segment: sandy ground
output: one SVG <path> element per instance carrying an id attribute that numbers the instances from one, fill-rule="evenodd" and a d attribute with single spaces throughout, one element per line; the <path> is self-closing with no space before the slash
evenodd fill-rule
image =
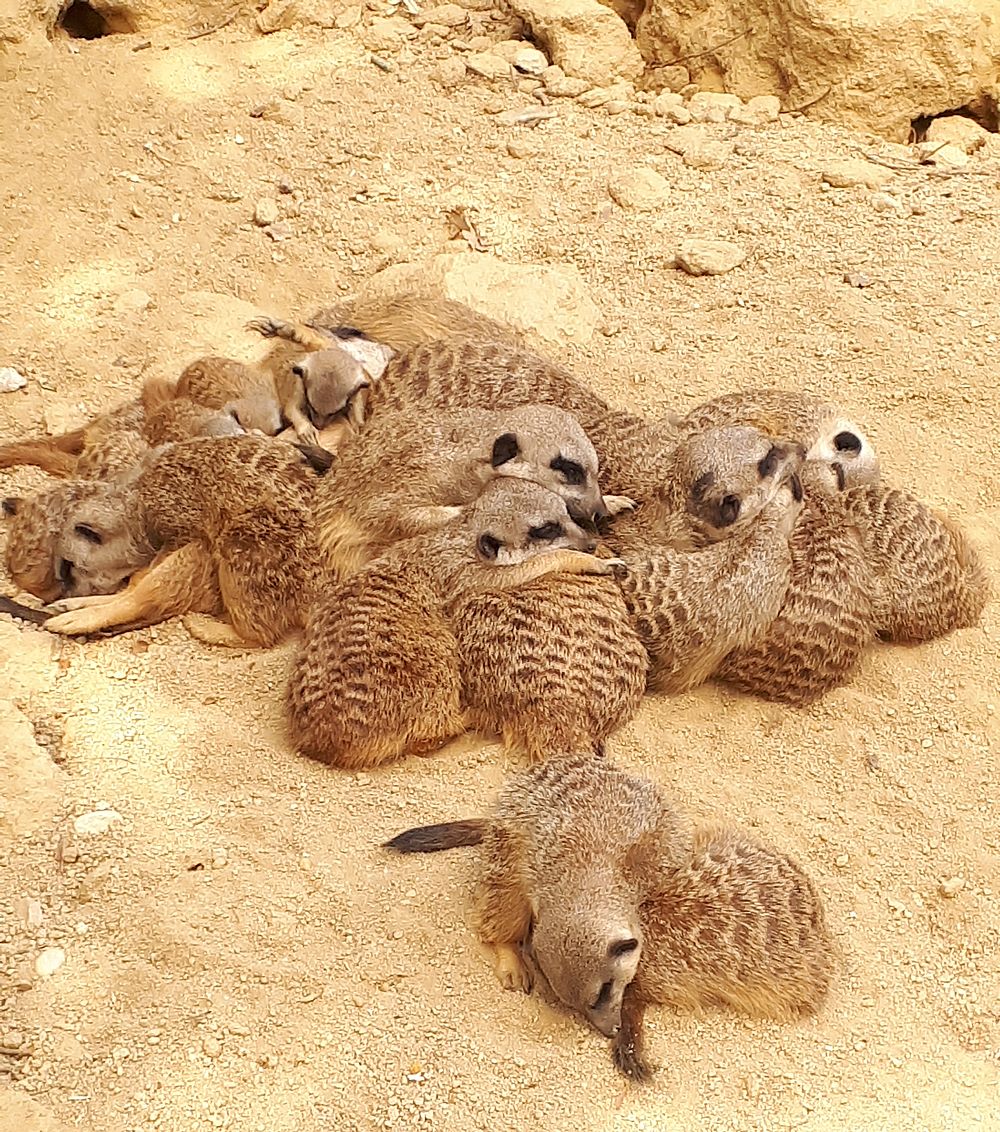
<path id="1" fill-rule="evenodd" d="M 495 748 L 464 741 L 438 756 L 369 775 L 338 774 L 294 756 L 285 739 L 280 701 L 290 652 L 229 654 L 192 642 L 176 623 L 103 643 L 56 642 L 40 631 L 2 626 L 14 696 L 60 766 L 62 796 L 54 822 L 0 846 L 0 1113 L 2 1132 L 77 1126 L 90 1132 L 427 1128 L 450 1129 L 962 1129 L 998 1127 L 1000 959 L 997 782 L 998 616 L 992 604 L 982 627 L 918 649 L 876 648 L 853 684 L 805 713 L 780 709 L 714 687 L 649 703 L 611 748 L 624 765 L 654 777 L 695 815 L 744 823 L 800 857 L 820 885 L 845 960 L 833 998 L 818 1020 L 787 1026 L 652 1011 L 649 1044 L 662 1069 L 650 1088 L 630 1090 L 613 1074 L 606 1041 L 545 1001 L 502 992 L 470 930 L 471 853 L 389 860 L 377 844 L 407 825 L 480 812 L 515 765 Z M 351 32 L 251 34 L 237 26 L 190 43 L 164 33 L 141 52 L 125 37 L 0 57 L 0 306 L 2 357 L 30 377 L 25 391 L 0 397 L 2 436 L 71 424 L 134 393 L 142 374 L 175 372 L 200 351 L 249 351 L 241 322 L 256 309 L 295 314 L 348 292 L 379 266 L 443 249 L 446 208 L 467 206 L 497 253 L 512 261 L 576 264 L 602 308 L 609 330 L 586 347 L 553 351 L 618 403 L 644 410 L 685 406 L 721 391 L 763 381 L 838 395 L 863 414 L 891 478 L 966 523 L 995 573 L 1000 557 L 996 316 L 1000 299 L 997 147 L 951 178 L 922 167 L 898 173 L 892 189 L 904 210 L 882 212 L 866 190 L 821 191 L 818 170 L 827 159 L 879 154 L 898 165 L 907 151 L 792 120 L 761 130 L 705 127 L 737 145 L 725 169 L 699 173 L 664 148 L 664 122 L 557 103 L 557 117 L 533 131 L 503 128 L 489 112 L 530 101 L 473 81 L 446 95 L 428 76 L 448 49 L 419 45 L 389 74 L 375 68 Z M 684 235 L 733 238 L 750 253 L 745 266 L 719 278 L 691 279 L 669 266 Z M 652 164 L 671 184 L 669 204 L 652 215 L 622 212 L 607 197 L 609 175 L 630 164 Z M 292 238 L 276 244 L 251 222 L 255 201 L 279 198 Z M 103 835 L 75 836 L 71 819 L 106 802 L 123 818 Z M 47 981 L 24 974 L 44 945 L 64 948 L 65 964 Z M 40 486 L 42 475 L 4 472 L 4 491 Z M 25 900 L 39 901 L 43 923 L 25 926 Z M 848 287 L 844 272 L 866 272 L 871 287 Z M 957 877 L 965 886 L 946 900 L 938 886 Z M 277 98 L 277 120 L 249 115 Z M 79 859 L 57 861 L 60 834 Z M 528 157 L 508 156 L 512 137 L 528 146 Z"/>

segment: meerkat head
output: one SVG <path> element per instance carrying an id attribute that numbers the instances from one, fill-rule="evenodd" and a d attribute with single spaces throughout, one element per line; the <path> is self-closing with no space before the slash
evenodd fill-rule
<path id="1" fill-rule="evenodd" d="M 480 560 L 498 566 L 513 565 L 540 554 L 565 548 L 591 553 L 596 549 L 596 539 L 572 519 L 565 501 L 557 494 L 533 482 L 504 479 L 497 479 L 488 484 L 478 499 L 469 509 L 469 521 L 475 540 L 475 551 Z"/>
<path id="2" fill-rule="evenodd" d="M 803 460 L 802 446 L 788 442 L 776 442 L 757 429 L 743 425 L 708 429 L 680 443 L 669 459 L 665 498 L 676 511 L 685 512 L 699 534 L 710 541 L 727 537 L 749 524 L 786 484 L 791 484 L 791 497 L 801 502 L 802 490 L 798 476 Z"/>
<path id="3" fill-rule="evenodd" d="M 496 435 L 492 443 L 490 461 L 496 476 L 533 481 L 555 492 L 565 500 L 570 514 L 576 522 L 590 524 L 609 516 L 598 482 L 598 458 L 593 445 L 579 423 L 572 415 L 556 406 L 538 404 L 525 406 L 503 413 L 504 430 Z"/>
<path id="4" fill-rule="evenodd" d="M 370 377 L 361 361 L 341 346 L 334 345 L 327 349 L 313 352 L 298 359 L 291 366 L 292 372 L 303 384 L 307 414 L 317 430 L 322 430 L 349 411 L 351 404 L 371 383 Z"/>
<path id="5" fill-rule="evenodd" d="M 247 431 L 240 422 L 238 403 L 231 403 L 218 412 L 208 412 L 195 431 L 193 435 L 207 437 L 228 437 L 245 435 Z"/>
<path id="6" fill-rule="evenodd" d="M 622 1001 L 625 990 L 635 976 L 641 958 L 643 937 L 637 909 L 597 888 L 589 890 L 579 901 L 548 908 L 543 900 L 537 909 L 528 948 L 530 957 L 561 1001 L 584 1015 L 595 1028 L 607 1037 L 614 1036 L 620 1028 Z M 595 900 L 597 893 L 601 893 L 602 900 Z"/>
<path id="7" fill-rule="evenodd" d="M 7 568 L 15 584 L 47 603 L 62 597 L 114 593 L 144 560 L 127 528 L 121 485 L 89 481 L 69 481 L 52 490 L 30 498 L 4 500 L 3 509 L 10 519 L 6 553 Z"/>
<path id="8" fill-rule="evenodd" d="M 879 461 L 873 446 L 859 426 L 851 420 L 843 416 L 833 405 L 822 416 L 816 438 L 806 451 L 806 461 L 828 465 L 832 484 L 835 480 L 837 490 L 877 484 L 880 477 Z"/>
<path id="9" fill-rule="evenodd" d="M 261 387 L 227 403 L 224 411 L 233 419 L 239 428 L 239 432 L 229 433 L 222 432 L 212 433 L 202 433 L 202 435 L 239 435 L 243 433 L 258 433 L 268 436 L 276 436 L 282 429 L 283 425 L 281 412 L 272 392 L 265 388 Z"/>

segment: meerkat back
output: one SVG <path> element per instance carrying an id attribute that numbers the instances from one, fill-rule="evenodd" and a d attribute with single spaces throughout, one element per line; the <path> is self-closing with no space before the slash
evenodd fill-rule
<path id="1" fill-rule="evenodd" d="M 520 749 L 533 761 L 551 750 L 594 749 L 635 715 L 645 691 L 649 658 L 633 626 L 618 586 L 611 578 L 553 575 L 509 591 L 472 595 L 457 603 L 451 619 L 460 648 L 464 701 L 469 713 L 470 728 L 502 735 L 507 745 Z"/>
<path id="2" fill-rule="evenodd" d="M 791 570 L 787 592 L 781 610 L 757 641 L 726 656 L 717 673 L 718 678 L 754 695 L 803 707 L 850 679 L 866 647 L 873 641 L 875 626 L 871 572 L 858 531 L 848 519 L 840 497 L 807 490 L 805 505 L 790 538 Z"/>

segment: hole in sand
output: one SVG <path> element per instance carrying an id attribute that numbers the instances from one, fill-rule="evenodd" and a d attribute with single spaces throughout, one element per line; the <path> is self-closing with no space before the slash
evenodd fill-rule
<path id="1" fill-rule="evenodd" d="M 995 98 L 985 95 L 968 105 L 934 115 L 919 116 L 911 121 L 911 142 L 921 142 L 926 140 L 928 130 L 936 118 L 955 116 L 968 118 L 990 132 L 1000 132 L 1000 106 Z"/>
<path id="2" fill-rule="evenodd" d="M 55 26 L 65 32 L 70 38 L 92 40 L 115 34 L 132 34 L 135 29 L 126 11 L 120 8 L 105 8 L 100 12 L 84 0 L 73 0 L 62 12 Z"/>

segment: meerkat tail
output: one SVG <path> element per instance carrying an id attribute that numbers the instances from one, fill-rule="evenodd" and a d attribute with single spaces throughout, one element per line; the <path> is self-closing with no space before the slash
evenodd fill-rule
<path id="1" fill-rule="evenodd" d="M 435 852 L 449 849 L 476 845 L 481 842 L 486 825 L 485 819 L 469 819 L 414 828 L 401 833 L 383 844 L 384 847 L 401 854 Z"/>
<path id="2" fill-rule="evenodd" d="M 75 472 L 78 456 L 68 445 L 68 438 L 78 434 L 65 434 L 66 436 L 40 439 L 10 444 L 0 447 L 0 469 L 27 465 L 39 467 L 48 474 L 61 478 L 70 478 Z M 78 432 L 81 438 L 80 447 L 82 451 L 82 429 Z"/>
<path id="3" fill-rule="evenodd" d="M 22 604 L 0 594 L 0 613 L 4 613 L 14 618 L 30 623 L 40 625 L 44 623 L 51 614 Z"/>
<path id="4" fill-rule="evenodd" d="M 302 453 L 307 463 L 317 472 L 321 475 L 326 474 L 335 462 L 335 454 L 318 445 L 296 443 L 292 445 Z"/>

